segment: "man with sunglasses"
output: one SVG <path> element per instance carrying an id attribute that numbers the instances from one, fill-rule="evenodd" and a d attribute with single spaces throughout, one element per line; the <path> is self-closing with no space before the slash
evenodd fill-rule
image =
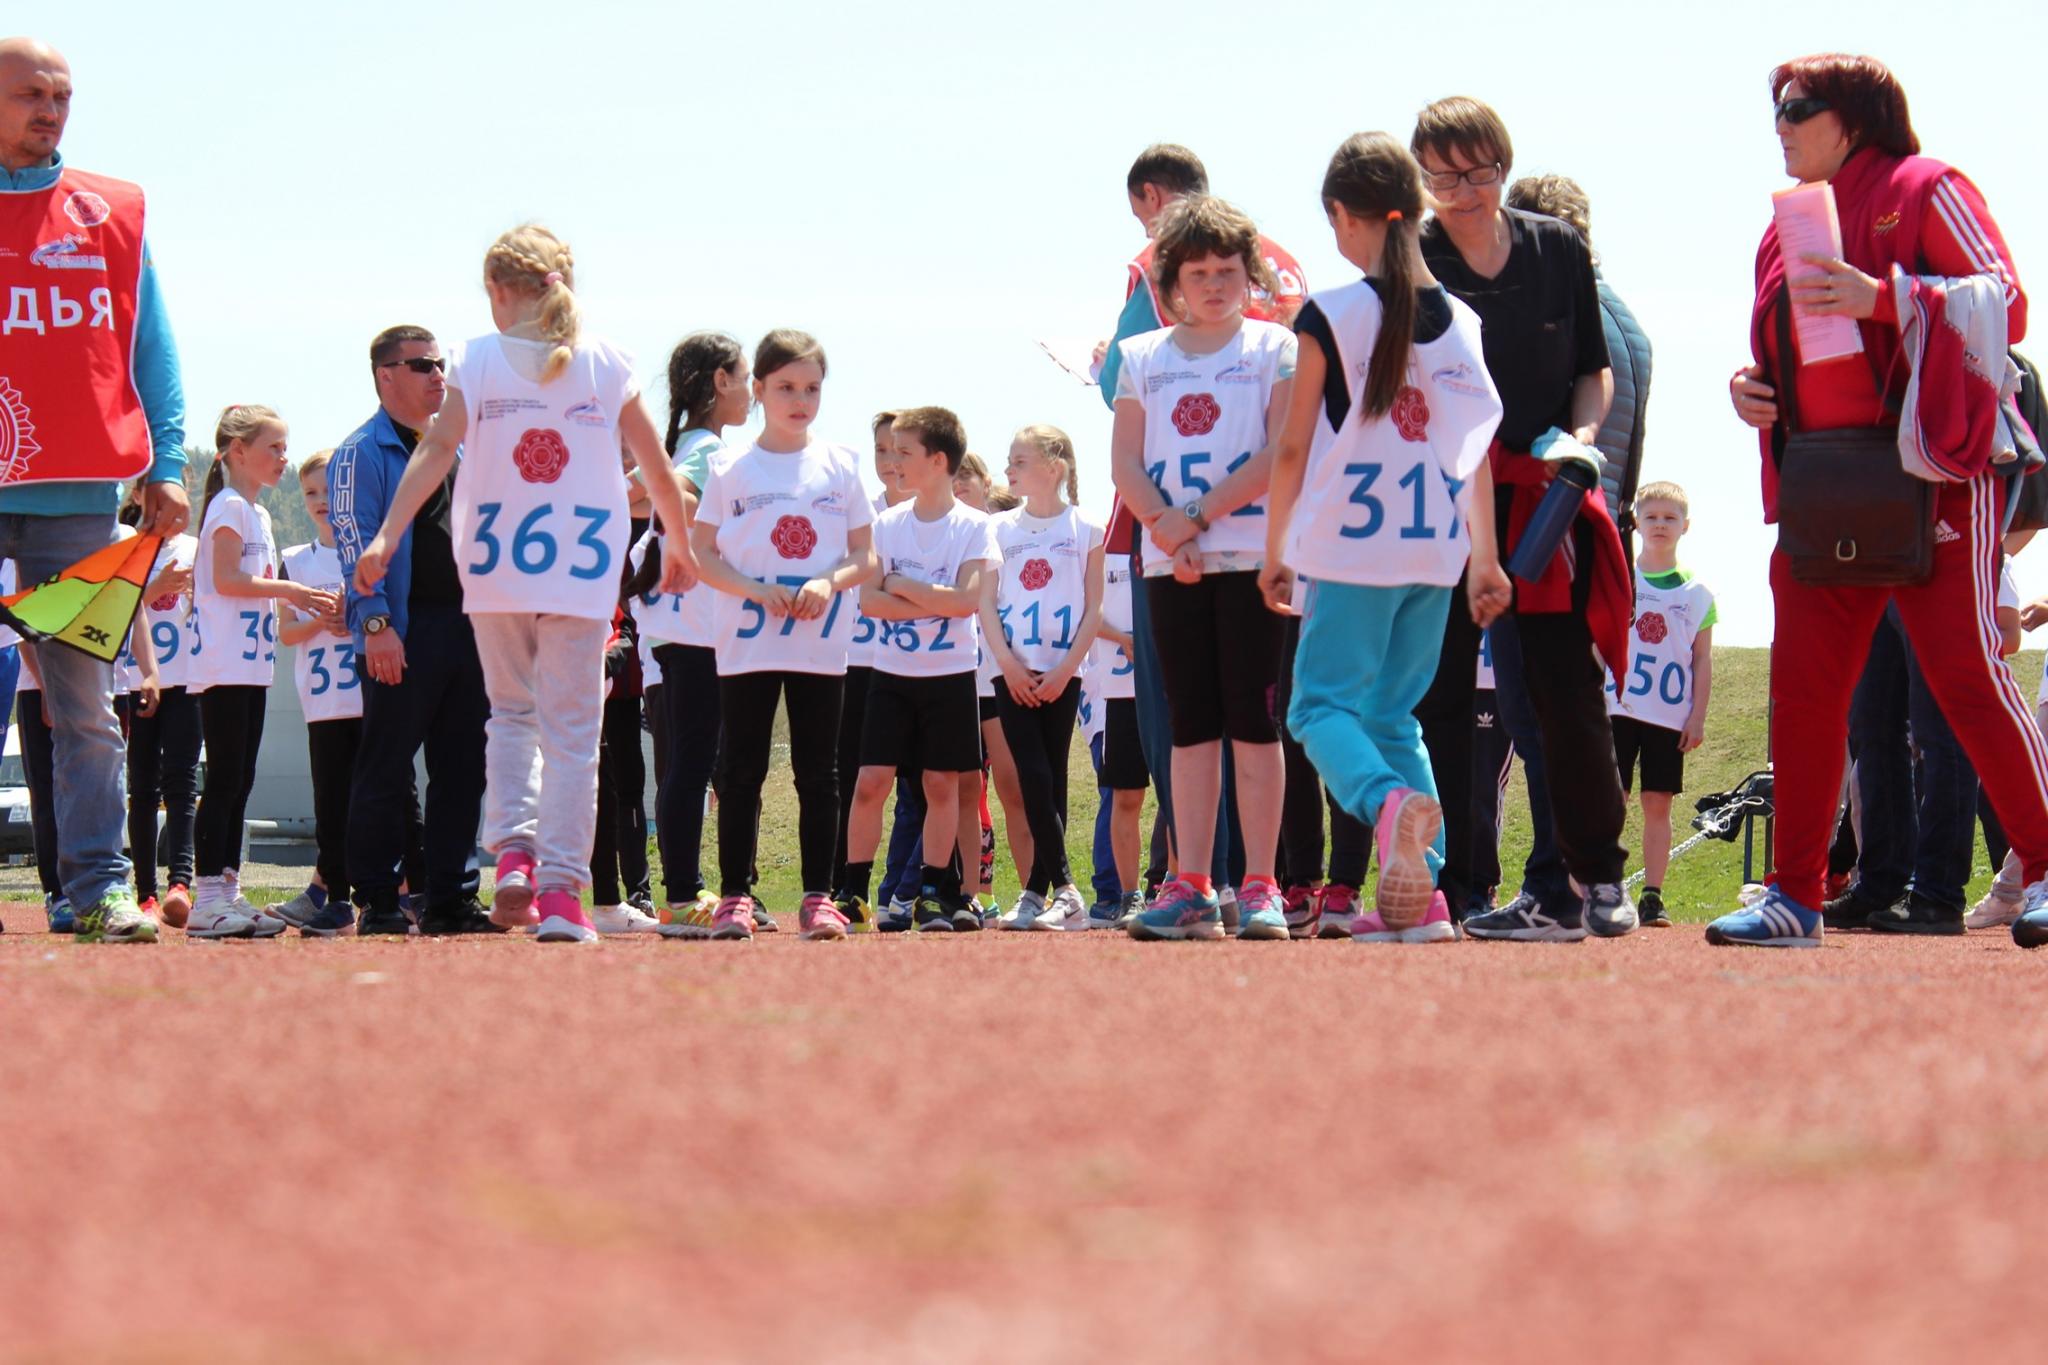
<path id="1" fill-rule="evenodd" d="M 399 902 L 398 882 L 417 753 L 424 747 L 428 781 L 424 807 L 424 906 L 417 928 L 430 935 L 491 931 L 488 918 L 476 899 L 479 884 L 474 855 L 484 787 L 485 726 L 490 709 L 454 558 L 449 518 L 454 474 L 435 491 L 397 545 L 377 591 L 365 594 L 353 588 L 355 560 L 378 528 L 421 435 L 446 398 L 445 363 L 432 332 L 406 324 L 386 329 L 370 345 L 370 364 L 380 409 L 337 448 L 328 470 L 330 515 L 344 581 L 348 583 L 347 619 L 362 661 L 363 729 L 350 801 L 349 874 L 363 905 L 358 932 L 404 934 L 412 927 Z"/>

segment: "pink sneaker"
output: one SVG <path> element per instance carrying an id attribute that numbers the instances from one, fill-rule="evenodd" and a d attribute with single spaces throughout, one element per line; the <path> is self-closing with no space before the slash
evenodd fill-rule
<path id="1" fill-rule="evenodd" d="M 827 941 L 845 939 L 849 921 L 839 910 L 831 898 L 820 893 L 809 893 L 803 899 L 799 908 L 800 938 L 811 941 Z"/>
<path id="2" fill-rule="evenodd" d="M 1429 910 L 1436 882 L 1426 856 L 1442 825 L 1442 808 L 1433 796 L 1404 786 L 1388 793 L 1374 826 L 1380 866 L 1374 907 L 1387 929 L 1404 930 L 1422 923 Z"/>
<path id="3" fill-rule="evenodd" d="M 521 928 L 535 924 L 541 915 L 534 907 L 535 893 L 533 878 L 536 861 L 532 853 L 522 848 L 509 848 L 500 853 L 496 867 L 494 892 L 490 918 L 493 923 L 505 928 Z"/>
<path id="4" fill-rule="evenodd" d="M 536 940 L 540 942 L 597 942 L 599 935 L 577 892 L 551 887 L 540 892 L 532 904 L 537 917 Z"/>
<path id="5" fill-rule="evenodd" d="M 713 925 L 709 938 L 716 939 L 751 941 L 754 936 L 753 914 L 754 903 L 749 895 L 726 896 L 720 900 L 713 916 Z"/>
<path id="6" fill-rule="evenodd" d="M 1311 939 L 1317 936 L 1321 915 L 1321 888 L 1303 884 L 1288 886 L 1283 894 L 1284 910 L 1290 937 L 1294 939 Z"/>
<path id="7" fill-rule="evenodd" d="M 1316 937 L 1326 939 L 1349 938 L 1352 923 L 1360 908 L 1355 888 L 1331 882 L 1323 888 L 1319 900 L 1319 927 Z"/>
<path id="8" fill-rule="evenodd" d="M 1452 941 L 1457 937 L 1444 896 L 1438 891 L 1433 893 L 1424 917 L 1420 922 L 1405 929 L 1394 929 L 1388 926 L 1378 911 L 1363 912 L 1351 922 L 1351 935 L 1356 942 L 1428 943 Z"/>

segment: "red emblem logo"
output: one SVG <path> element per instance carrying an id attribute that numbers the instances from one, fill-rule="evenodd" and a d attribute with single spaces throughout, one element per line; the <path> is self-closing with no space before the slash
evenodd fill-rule
<path id="1" fill-rule="evenodd" d="M 1176 430 L 1184 437 L 1204 435 L 1213 430 L 1221 416 L 1220 406 L 1211 394 L 1202 393 L 1181 396 L 1171 413 L 1171 420 Z"/>
<path id="2" fill-rule="evenodd" d="M 784 515 L 778 519 L 770 535 L 770 542 L 783 558 L 797 560 L 810 558 L 818 543 L 818 535 L 809 519 L 800 515 Z"/>
<path id="3" fill-rule="evenodd" d="M 523 432 L 515 447 L 512 458 L 523 479 L 530 483 L 553 483 L 559 479 L 569 460 L 569 451 L 562 436 L 553 429 L 533 428 Z"/>
<path id="4" fill-rule="evenodd" d="M 1400 435 L 1409 442 L 1421 442 L 1427 439 L 1427 426 L 1430 415 L 1425 396 L 1417 387 L 1403 386 L 1398 392 L 1390 413 Z"/>
<path id="5" fill-rule="evenodd" d="M 92 228 L 105 222 L 111 217 L 111 207 L 107 201 L 97 194 L 89 191 L 77 191 L 68 196 L 63 206 L 65 212 L 79 227 Z"/>
<path id="6" fill-rule="evenodd" d="M 1647 644 L 1655 645 L 1664 641 L 1668 634 L 1668 626 L 1661 613 L 1650 611 L 1641 614 L 1636 623 L 1636 630 L 1639 637 Z"/>
<path id="7" fill-rule="evenodd" d="M 175 609 L 179 603 L 179 595 L 175 593 L 168 593 L 148 602 L 148 608 L 153 612 L 160 613 L 167 613 Z"/>
<path id="8" fill-rule="evenodd" d="M 1024 588 L 1034 592 L 1042 589 L 1051 582 L 1053 575 L 1051 567 L 1047 560 L 1034 558 L 1027 561 L 1020 571 L 1019 580 Z"/>

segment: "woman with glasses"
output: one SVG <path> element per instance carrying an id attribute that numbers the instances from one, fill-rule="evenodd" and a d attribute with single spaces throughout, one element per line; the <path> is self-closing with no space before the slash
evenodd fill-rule
<path id="1" fill-rule="evenodd" d="M 1484 359 L 1505 409 L 1490 458 L 1502 562 L 1510 557 L 1551 480 L 1551 467 L 1528 452 L 1542 437 L 1561 434 L 1591 448 L 1612 397 L 1612 375 L 1589 248 L 1574 229 L 1555 219 L 1502 207 L 1502 196 L 1514 149 L 1497 112 L 1475 99 L 1454 96 L 1423 109 L 1411 140 L 1434 211 L 1421 230 L 1421 253 L 1432 275 L 1482 319 Z M 1493 623 L 1497 688 L 1525 691 L 1537 715 L 1550 782 L 1549 815 L 1568 878 L 1524 888 L 1508 905 L 1464 920 L 1473 936 L 1524 941 L 1571 941 L 1630 933 L 1637 918 L 1621 887 L 1626 855 L 1620 841 L 1625 810 L 1603 695 L 1608 680 L 1592 650 L 1617 665 L 1624 656 L 1632 603 L 1628 568 L 1617 531 L 1596 483 L 1579 507 L 1558 553 L 1535 579 L 1515 579 L 1513 608 Z M 1447 849 L 1441 885 L 1456 914 L 1470 902 L 1472 889 L 1463 885 L 1472 837 L 1472 705 L 1478 632 L 1468 613 L 1453 611 L 1436 677 L 1418 712 L 1445 812 Z M 1474 599 L 1510 591 L 1506 577 L 1470 585 Z M 1520 649 L 1499 647 L 1511 631 Z"/>
<path id="2" fill-rule="evenodd" d="M 2026 302 L 2004 240 L 1976 188 L 1955 169 L 1920 155 L 1905 96 L 1892 72 L 1873 58 L 1828 53 L 1787 62 L 1769 73 L 1776 132 L 1789 178 L 1832 185 L 1845 258 L 1785 257 L 1775 226 L 1766 230 L 1757 257 L 1751 331 L 1753 362 L 1732 375 L 1729 393 L 1737 415 L 1760 432 L 1765 520 L 1777 521 L 1780 472 L 1794 433 L 1860 428 L 1892 432 L 1873 458 L 1897 458 L 1897 430 L 1910 369 L 1902 343 L 1902 318 L 1957 315 L 1957 304 L 1976 296 L 2004 306 L 2007 344 L 2024 335 Z M 1711 943 L 1811 948 L 1822 940 L 1821 897 L 1841 775 L 1851 694 L 1888 604 L 1893 603 L 1935 699 L 1967 753 L 2024 866 L 2029 892 L 2013 936 L 2028 947 L 2048 943 L 2048 895 L 2039 884 L 2048 870 L 2048 752 L 2001 654 L 1994 613 L 2000 566 L 2000 505 L 1987 430 L 1943 449 L 1931 416 L 1918 442 L 1945 476 L 1937 485 L 1932 577 L 1916 586 L 1822 586 L 1799 581 L 1781 549 L 1771 559 L 1775 630 L 1772 675 L 1776 832 L 1774 886 L 1764 902 L 1716 920 L 1706 931 Z M 1916 411 L 1923 416 L 1978 408 L 1988 420 L 1992 389 L 1931 343 L 1918 361 Z M 1786 311 L 1796 303 L 1802 312 L 1855 319 L 1863 354 L 1801 362 Z"/>

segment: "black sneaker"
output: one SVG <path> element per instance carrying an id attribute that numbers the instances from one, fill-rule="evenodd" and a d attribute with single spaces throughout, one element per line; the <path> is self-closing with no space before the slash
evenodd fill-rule
<path id="1" fill-rule="evenodd" d="M 460 935 L 502 933 L 507 931 L 492 921 L 483 906 L 473 897 L 466 897 L 430 905 L 420 914 L 419 931 L 426 936 L 456 936 Z"/>
<path id="2" fill-rule="evenodd" d="M 1823 925 L 1826 930 L 1868 929 L 1870 916 L 1888 908 L 1888 903 L 1864 892 L 1859 884 L 1854 884 L 1844 894 L 1824 902 L 1822 908 Z"/>
<path id="3" fill-rule="evenodd" d="M 978 932 L 984 928 L 984 915 L 980 908 L 971 901 L 961 900 L 951 907 L 951 923 L 955 932 Z"/>
<path id="4" fill-rule="evenodd" d="M 1499 909 L 1468 917 L 1463 923 L 1464 933 L 1476 938 L 1534 942 L 1580 942 L 1586 937 L 1582 907 L 1576 899 L 1562 901 L 1552 909 L 1546 909 L 1531 895 L 1524 893 Z"/>
<path id="5" fill-rule="evenodd" d="M 763 906 L 757 896 L 752 901 L 752 920 L 756 933 L 770 933 L 779 932 L 779 925 Z"/>
<path id="6" fill-rule="evenodd" d="M 1891 905 L 1870 912 L 1865 927 L 1876 932 L 1920 935 L 1959 936 L 1965 934 L 1964 913 L 1960 907 L 1951 907 L 1913 890 Z"/>
<path id="7" fill-rule="evenodd" d="M 913 929 L 922 932 L 954 932 L 955 926 L 952 909 L 933 896 L 921 895 L 915 903 L 912 915 Z M 981 927 L 977 921 L 975 928 Z"/>
<path id="8" fill-rule="evenodd" d="M 1673 924 L 1667 913 L 1659 892 L 1651 891 L 1645 893 L 1635 904 L 1642 927 L 1657 928 L 1672 928 Z"/>
<path id="9" fill-rule="evenodd" d="M 357 926 L 357 936 L 376 935 L 406 936 L 414 932 L 414 923 L 400 907 L 397 893 L 373 893 L 367 905 L 362 909 Z"/>
<path id="10" fill-rule="evenodd" d="M 1597 936 L 1611 938 L 1624 936 L 1634 931 L 1640 922 L 1638 912 L 1619 883 L 1588 885 L 1581 903 L 1583 926 Z"/>

